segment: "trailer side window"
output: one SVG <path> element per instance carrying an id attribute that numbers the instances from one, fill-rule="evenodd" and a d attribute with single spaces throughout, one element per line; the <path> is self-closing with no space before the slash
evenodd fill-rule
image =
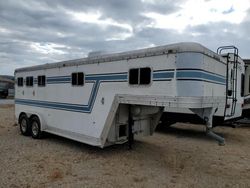
<path id="1" fill-rule="evenodd" d="M 148 67 L 143 68 L 131 69 L 129 71 L 129 84 L 134 85 L 145 85 L 150 84 L 151 80 L 151 69 Z"/>
<path id="2" fill-rule="evenodd" d="M 17 82 L 18 82 L 17 85 L 19 86 L 23 86 L 23 77 L 18 77 Z"/>
<path id="3" fill-rule="evenodd" d="M 145 84 L 150 84 L 151 78 L 151 69 L 147 67 L 148 68 L 141 68 L 140 71 L 140 84 L 147 85 Z"/>
<path id="4" fill-rule="evenodd" d="M 139 69 L 130 69 L 129 74 L 129 84 L 134 85 L 135 85 L 139 84 Z"/>
<path id="5" fill-rule="evenodd" d="M 33 85 L 33 77 L 26 77 L 26 86 L 32 87 Z"/>
<path id="6" fill-rule="evenodd" d="M 77 86 L 83 86 L 84 84 L 84 73 L 82 72 L 75 72 L 77 73 L 72 73 L 71 79 L 72 85 Z"/>
<path id="7" fill-rule="evenodd" d="M 40 86 L 41 87 L 46 85 L 46 76 L 44 75 L 40 76 L 38 76 L 38 86 Z"/>
<path id="8" fill-rule="evenodd" d="M 244 95 L 244 89 L 245 79 L 245 75 L 243 74 L 241 74 L 241 97 L 245 96 Z"/>

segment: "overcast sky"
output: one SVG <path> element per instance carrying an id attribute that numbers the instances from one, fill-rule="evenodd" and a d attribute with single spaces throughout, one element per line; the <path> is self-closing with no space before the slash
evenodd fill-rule
<path id="1" fill-rule="evenodd" d="M 198 42 L 215 51 L 219 45 L 233 45 L 237 46 L 241 57 L 246 58 L 250 58 L 250 0 L 178 0 L 174 1 L 170 0 L 71 0 L 0 0 L 0 74 L 8 74 L 13 75 L 14 69 L 20 67 L 85 57 L 90 51 L 98 51 L 117 52 L 173 43 L 180 42 Z"/>

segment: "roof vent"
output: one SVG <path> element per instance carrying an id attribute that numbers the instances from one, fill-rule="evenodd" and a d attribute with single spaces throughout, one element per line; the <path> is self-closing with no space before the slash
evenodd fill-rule
<path id="1" fill-rule="evenodd" d="M 97 57 L 101 56 L 105 54 L 107 54 L 107 52 L 105 51 L 92 51 L 94 52 L 89 52 L 88 55 L 89 58 L 93 57 Z"/>

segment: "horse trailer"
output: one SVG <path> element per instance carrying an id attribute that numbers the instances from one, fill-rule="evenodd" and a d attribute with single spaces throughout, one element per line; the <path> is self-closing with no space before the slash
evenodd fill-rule
<path id="1" fill-rule="evenodd" d="M 234 119 L 241 116 L 243 100 L 242 89 L 242 79 L 244 75 L 244 62 L 239 58 L 237 47 L 220 47 L 216 53 L 197 43 L 178 43 L 168 45 L 120 53 L 95 55 L 80 59 L 16 69 L 15 74 L 16 83 L 15 88 L 15 115 L 23 135 L 30 135 L 34 138 L 39 138 L 42 132 L 47 132 L 102 148 L 109 145 L 128 142 L 132 143 L 135 134 L 146 135 L 152 135 L 163 113 L 169 112 L 174 109 L 188 111 L 198 115 L 205 123 L 208 133 L 223 144 L 224 139 L 212 132 L 213 123 L 213 117 L 220 117 L 224 120 Z"/>

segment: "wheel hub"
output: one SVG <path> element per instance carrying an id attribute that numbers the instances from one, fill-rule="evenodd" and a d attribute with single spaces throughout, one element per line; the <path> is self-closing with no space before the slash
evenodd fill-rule
<path id="1" fill-rule="evenodd" d="M 38 122 L 33 122 L 32 127 L 32 132 L 34 136 L 35 134 L 35 137 L 38 133 L 39 127 L 37 123 Z"/>
<path id="2" fill-rule="evenodd" d="M 27 122 L 24 118 L 21 122 L 21 128 L 23 132 L 26 132 L 27 128 Z"/>

